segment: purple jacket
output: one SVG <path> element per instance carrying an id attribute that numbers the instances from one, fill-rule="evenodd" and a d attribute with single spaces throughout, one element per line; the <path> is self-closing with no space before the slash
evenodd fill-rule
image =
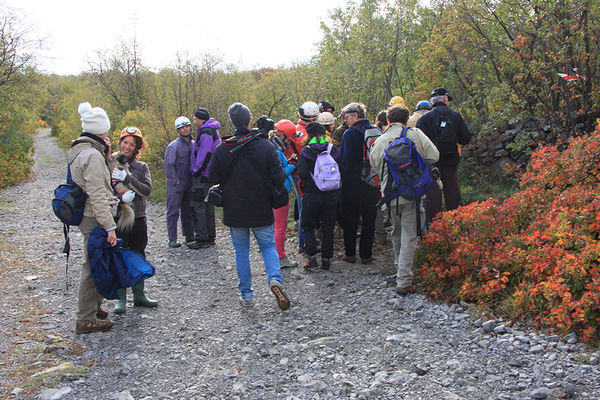
<path id="1" fill-rule="evenodd" d="M 220 127 L 220 123 L 211 117 L 202 126 L 198 128 L 198 136 L 193 146 L 190 157 L 190 169 L 191 175 L 200 174 L 202 182 L 208 182 L 208 172 L 210 164 L 210 159 L 215 149 L 221 142 L 218 130 Z"/>
<path id="2" fill-rule="evenodd" d="M 191 176 L 189 166 L 190 156 L 193 144 L 193 139 L 188 143 L 180 136 L 179 138 L 171 142 L 167 147 L 165 151 L 164 166 L 165 173 L 167 180 L 167 186 L 180 186 L 184 188 L 191 186 Z"/>

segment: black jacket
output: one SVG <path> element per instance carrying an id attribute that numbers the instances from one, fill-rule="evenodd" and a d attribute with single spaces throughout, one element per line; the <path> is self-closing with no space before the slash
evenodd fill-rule
<path id="1" fill-rule="evenodd" d="M 468 144 L 471 139 L 471 134 L 461 115 L 457 112 L 452 110 L 443 102 L 437 102 L 433 104 L 433 110 L 425 114 L 418 120 L 416 127 L 422 130 L 432 141 L 440 152 L 439 161 L 434 165 L 439 166 L 455 166 L 459 164 L 460 158 L 457 143 L 464 145 Z M 440 129 L 440 125 L 445 125 L 447 129 Z"/>
<path id="2" fill-rule="evenodd" d="M 271 225 L 274 221 L 270 200 L 270 184 L 266 179 L 270 179 L 273 184 L 280 185 L 284 182 L 285 174 L 274 146 L 267 139 L 260 137 L 248 140 L 252 134 L 248 129 L 237 131 L 231 139 L 221 142 L 217 147 L 211 159 L 211 164 L 209 168 L 209 181 L 223 185 L 223 224 L 232 227 L 259 227 Z M 244 142 L 246 143 L 240 150 L 232 154 L 230 150 Z"/>
<path id="3" fill-rule="evenodd" d="M 327 150 L 328 143 L 313 143 L 303 148 L 300 155 L 297 169 L 300 180 L 300 188 L 303 193 L 320 192 L 313 180 L 311 173 L 313 173 L 317 155 Z M 330 154 L 337 163 L 339 167 L 341 163 L 341 153 L 336 146 L 332 146 Z M 336 191 L 330 192 L 335 194 Z"/>

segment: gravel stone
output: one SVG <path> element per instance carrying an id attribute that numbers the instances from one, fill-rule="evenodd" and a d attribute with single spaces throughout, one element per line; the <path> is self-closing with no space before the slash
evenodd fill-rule
<path id="1" fill-rule="evenodd" d="M 561 397 L 600 398 L 599 352 L 590 355 L 574 336 L 547 336 L 517 322 L 508 329 L 506 321 L 492 319 L 485 322 L 472 318 L 469 304 L 457 305 L 438 304 L 419 292 L 399 298 L 392 287 L 382 284 L 389 272 L 384 266 L 394 265 L 391 250 L 379 248 L 374 253 L 377 262 L 369 265 L 343 263 L 339 254 L 332 259 L 331 270 L 307 273 L 301 268 L 283 269 L 284 285 L 293 305 L 282 313 L 267 285 L 262 259 L 255 242 L 250 245 L 256 304 L 250 311 L 239 305 L 234 255 L 227 228 L 218 221 L 216 245 L 206 249 L 168 248 L 164 205 L 148 203 L 147 215 L 149 240 L 146 257 L 156 268 L 156 275 L 145 282 L 147 295 L 160 301 L 157 308 L 134 307 L 129 291 L 126 314 L 113 315 L 114 300 L 103 301 L 115 325 L 108 333 L 74 334 L 78 279 L 83 256 L 82 237 L 77 228 L 70 229 L 71 253 L 66 275 L 62 226 L 51 211 L 50 202 L 55 188 L 66 180 L 66 154 L 47 133 L 35 136 L 34 173 L 28 181 L 0 191 L 0 249 L 2 308 L 0 315 L 0 358 L 34 348 L 41 354 L 30 368 L 41 371 L 65 364 L 73 367 L 36 377 L 40 383 L 36 393 L 26 398 L 88 399 L 111 400 L 124 396 L 139 400 L 172 399 L 274 399 L 278 400 L 397 399 L 516 399 Z M 0 397 L 23 398 L 24 393 L 0 373 Z M 289 258 L 301 262 L 292 234 L 286 248 Z M 340 235 L 336 233 L 336 251 L 342 251 Z M 26 306 L 31 306 L 37 313 L 28 316 Z"/>

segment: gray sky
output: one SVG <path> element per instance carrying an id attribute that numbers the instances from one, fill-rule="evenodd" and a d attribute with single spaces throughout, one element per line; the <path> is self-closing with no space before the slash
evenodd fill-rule
<path id="1" fill-rule="evenodd" d="M 345 5 L 347 0 L 305 0 L 297 1 L 256 0 L 250 1 L 224 0 L 171 0 L 161 1 L 121 0 L 85 1 L 63 0 L 0 0 L 23 16 L 23 22 L 33 27 L 35 37 L 44 38 L 45 49 L 38 54 L 37 60 L 41 71 L 60 74 L 77 74 L 88 69 L 88 60 L 94 57 L 95 51 L 112 51 L 121 40 L 129 41 L 135 34 L 141 49 L 141 56 L 144 63 L 154 69 L 170 66 L 178 52 L 199 57 L 203 52 L 221 56 L 226 63 L 233 63 L 245 68 L 287 65 L 295 61 L 306 61 L 317 52 L 316 45 L 322 36 L 319 23 L 326 20 L 331 9 Z"/>

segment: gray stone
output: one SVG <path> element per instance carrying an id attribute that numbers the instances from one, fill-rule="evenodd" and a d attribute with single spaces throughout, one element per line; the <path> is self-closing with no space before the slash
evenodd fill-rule
<path id="1" fill-rule="evenodd" d="M 493 331 L 497 334 L 503 334 L 507 332 L 506 330 L 506 326 L 503 324 L 500 325 L 495 327 Z"/>
<path id="2" fill-rule="evenodd" d="M 535 354 L 539 354 L 543 352 L 544 352 L 544 346 L 540 345 L 534 345 L 536 346 L 532 346 L 529 350 L 530 353 Z"/>
<path id="3" fill-rule="evenodd" d="M 494 320 L 488 320 L 482 324 L 482 327 L 484 331 L 489 333 L 493 332 L 493 331 L 496 326 L 496 321 Z"/>
<path id="4" fill-rule="evenodd" d="M 530 396 L 534 399 L 545 399 L 549 397 L 552 393 L 552 390 L 547 388 L 540 388 L 533 390 L 530 394 Z"/>
<path id="5" fill-rule="evenodd" d="M 71 393 L 72 389 L 71 387 L 67 386 L 56 389 L 47 389 L 42 391 L 37 397 L 38 400 L 57 400 L 70 393 Z"/>
<path id="6" fill-rule="evenodd" d="M 439 383 L 444 387 L 448 387 L 453 384 L 454 380 L 451 378 L 445 378 Z"/>

